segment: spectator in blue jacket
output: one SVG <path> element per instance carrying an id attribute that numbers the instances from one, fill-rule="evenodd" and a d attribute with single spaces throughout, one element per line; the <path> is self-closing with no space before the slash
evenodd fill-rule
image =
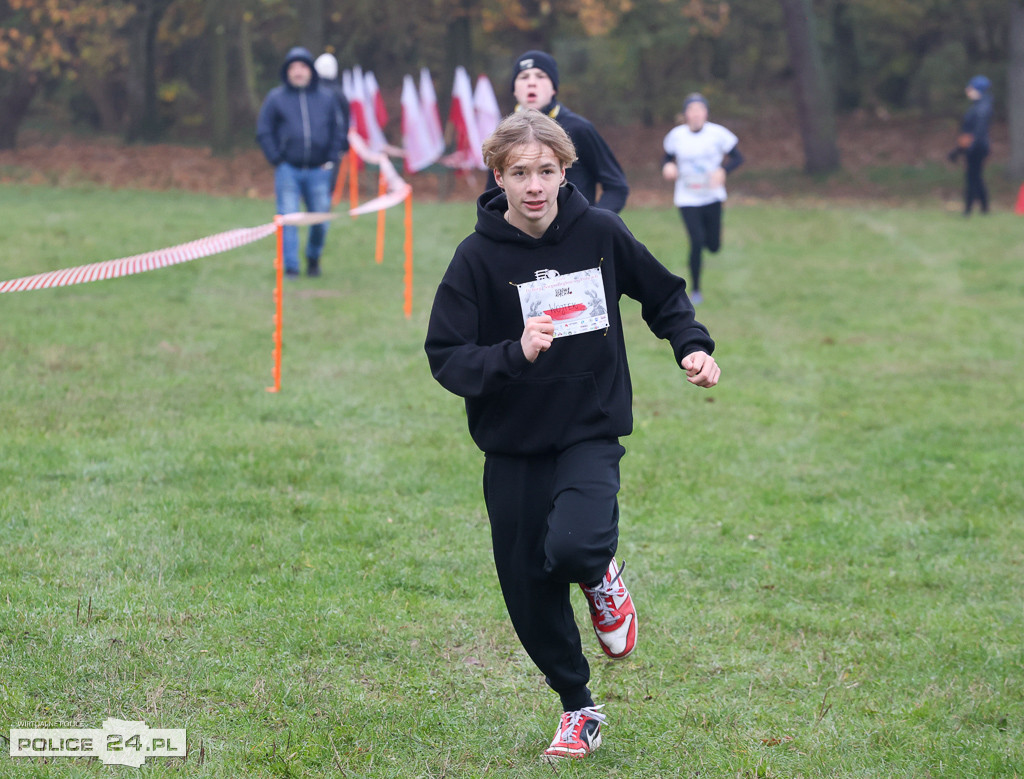
<path id="1" fill-rule="evenodd" d="M 983 178 L 983 165 L 990 151 L 989 130 L 993 109 L 993 99 L 991 93 L 991 82 L 986 76 L 977 75 L 970 80 L 965 90 L 971 105 L 962 120 L 956 148 L 949 155 L 950 161 L 955 161 L 960 154 L 964 155 L 966 162 L 964 201 L 964 216 L 970 216 L 975 201 L 979 202 L 981 213 L 988 213 L 989 207 L 988 193 Z"/>
<path id="2" fill-rule="evenodd" d="M 268 161 L 275 169 L 276 209 L 281 214 L 298 212 L 302 200 L 310 212 L 329 212 L 331 207 L 331 173 L 337 166 L 345 138 L 345 129 L 341 125 L 337 99 L 333 92 L 321 87 L 312 56 L 306 48 L 296 47 L 290 50 L 281 69 L 281 84 L 269 92 L 261 108 L 257 124 L 257 138 Z M 306 247 L 307 271 L 309 276 L 320 276 L 320 260 L 327 231 L 327 223 L 311 226 Z M 298 256 L 299 240 L 297 227 L 284 227 L 283 246 L 285 272 L 288 277 L 296 277 L 300 273 Z"/>

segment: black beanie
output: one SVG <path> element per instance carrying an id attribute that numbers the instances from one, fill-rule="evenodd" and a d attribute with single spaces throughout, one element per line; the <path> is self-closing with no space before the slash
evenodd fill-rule
<path id="1" fill-rule="evenodd" d="M 521 71 L 533 68 L 537 68 L 545 72 L 549 77 L 556 92 L 559 85 L 558 69 L 556 61 L 551 55 L 539 50 L 530 50 L 519 56 L 515 62 L 511 89 L 514 93 L 515 81 Z"/>

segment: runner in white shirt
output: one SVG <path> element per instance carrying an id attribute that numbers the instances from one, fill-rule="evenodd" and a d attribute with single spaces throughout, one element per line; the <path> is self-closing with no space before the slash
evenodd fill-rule
<path id="1" fill-rule="evenodd" d="M 708 121 L 708 105 L 706 99 L 697 92 L 686 97 L 683 106 L 683 122 L 671 130 L 664 139 L 663 175 L 666 180 L 675 182 L 674 204 L 679 208 L 690 239 L 691 301 L 696 304 L 703 301 L 700 284 L 703 247 L 715 254 L 721 246 L 722 204 L 727 196 L 725 188 L 726 175 L 744 162 L 737 145 L 737 136 L 725 127 Z"/>

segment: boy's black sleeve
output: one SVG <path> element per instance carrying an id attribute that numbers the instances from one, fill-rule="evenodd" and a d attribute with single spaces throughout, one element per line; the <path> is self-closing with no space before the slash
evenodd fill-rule
<path id="1" fill-rule="evenodd" d="M 685 291 L 685 281 L 668 270 L 621 224 L 621 231 L 616 244 L 616 272 L 621 292 L 641 303 L 643 318 L 652 332 L 672 345 L 677 365 L 687 355 L 697 351 L 713 353 L 715 344 L 706 327 L 696 320 L 694 308 Z"/>
<path id="2" fill-rule="evenodd" d="M 629 194 L 629 187 L 624 173 L 612 150 L 592 125 L 586 123 L 576 130 L 573 137 L 581 163 L 591 171 L 595 182 L 601 184 L 601 197 L 594 205 L 599 208 L 619 213 L 624 207 Z"/>
<path id="3" fill-rule="evenodd" d="M 450 279 L 451 269 L 438 288 L 430 316 L 425 344 L 425 349 L 433 376 L 443 386 L 452 393 L 465 398 L 477 397 L 497 391 L 510 379 L 515 378 L 530 365 L 524 354 L 519 341 L 508 340 L 492 345 L 479 345 L 479 314 L 476 301 L 466 290 L 460 290 L 458 281 Z"/>
<path id="4" fill-rule="evenodd" d="M 728 152 L 725 155 L 721 166 L 726 173 L 730 173 L 744 163 L 744 157 L 740 152 L 737 144 Z"/>

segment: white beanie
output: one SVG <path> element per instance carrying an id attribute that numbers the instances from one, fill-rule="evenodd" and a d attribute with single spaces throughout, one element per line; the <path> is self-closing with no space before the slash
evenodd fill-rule
<path id="1" fill-rule="evenodd" d="M 336 58 L 333 54 L 325 53 L 316 58 L 314 65 L 317 73 L 321 78 L 329 80 L 336 80 L 338 72 L 338 63 Z"/>

